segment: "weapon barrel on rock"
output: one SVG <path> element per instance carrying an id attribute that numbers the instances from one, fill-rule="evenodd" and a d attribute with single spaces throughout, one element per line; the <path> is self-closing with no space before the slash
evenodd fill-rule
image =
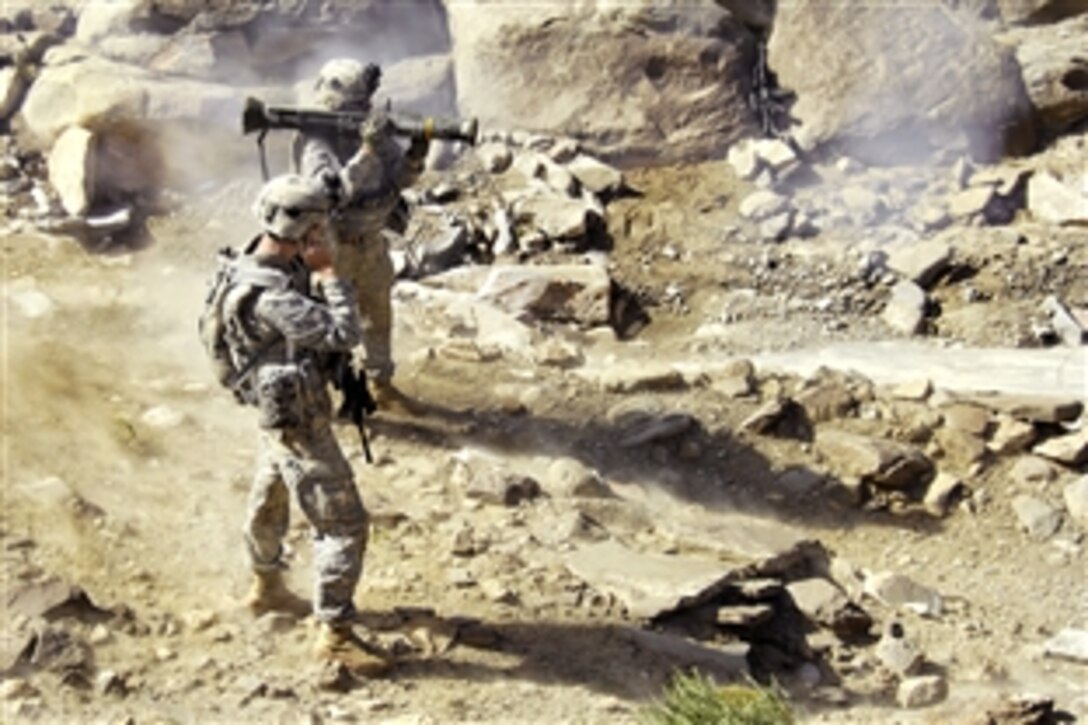
<path id="1" fill-rule="evenodd" d="M 279 129 L 307 130 L 324 129 L 347 133 L 357 133 L 367 118 L 367 114 L 362 112 L 340 112 L 316 109 L 268 106 L 258 99 L 250 97 L 246 101 L 242 118 L 243 134 Z M 437 139 L 459 141 L 475 145 L 477 138 L 478 126 L 476 118 L 466 119 L 415 115 L 401 112 L 386 113 L 396 134 L 411 138 Z"/>

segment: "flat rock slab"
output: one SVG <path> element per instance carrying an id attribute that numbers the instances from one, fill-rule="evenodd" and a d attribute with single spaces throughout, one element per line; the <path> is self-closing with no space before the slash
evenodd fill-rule
<path id="1" fill-rule="evenodd" d="M 922 342 L 884 341 L 880 342 L 832 344 L 816 348 L 762 354 L 751 359 L 759 370 L 779 370 L 808 377 L 821 367 L 844 371 L 854 371 L 882 385 L 894 385 L 928 377 L 935 387 L 959 392 L 996 392 L 1063 399 L 1088 397 L 1088 349 L 1055 348 L 1051 349 L 943 348 Z"/>
<path id="2" fill-rule="evenodd" d="M 995 394 L 991 395 L 976 395 L 963 399 L 996 411 L 1005 413 L 1015 418 L 1039 423 L 1054 423 L 1075 421 L 1083 410 L 1083 396 L 1072 390 L 1067 399 L 1063 400 L 1050 397 L 1043 397 L 1024 395 Z"/>
<path id="3" fill-rule="evenodd" d="M 632 617 L 647 620 L 678 609 L 697 605 L 711 598 L 723 589 L 735 573 L 735 568 L 715 560 L 637 552 L 615 541 L 610 540 L 579 549 L 566 557 L 565 564 L 569 570 L 596 590 L 609 593 L 623 602 Z"/>
<path id="4" fill-rule="evenodd" d="M 675 556 L 637 551 L 612 540 L 584 546 L 566 556 L 563 562 L 569 570 L 596 590 L 609 593 L 623 602 L 632 617 L 648 620 L 676 610 L 698 605 L 713 598 L 735 580 L 786 568 L 804 554 L 805 540 L 788 528 L 773 524 L 727 516 L 716 530 L 688 531 L 686 538 L 689 543 L 697 543 L 696 539 L 712 541 L 718 557 Z"/>
<path id="5" fill-rule="evenodd" d="M 672 539 L 688 546 L 703 548 L 715 553 L 720 561 L 745 567 L 746 579 L 756 574 L 774 576 L 798 565 L 808 558 L 820 558 L 824 553 L 818 542 L 805 538 L 798 530 L 774 521 L 733 513 L 716 513 L 711 516 L 687 515 L 674 511 L 670 516 L 661 518 L 654 524 Z"/>

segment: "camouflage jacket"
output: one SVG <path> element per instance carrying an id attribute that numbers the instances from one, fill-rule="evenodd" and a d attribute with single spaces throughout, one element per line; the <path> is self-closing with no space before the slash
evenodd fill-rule
<path id="1" fill-rule="evenodd" d="M 228 293 L 224 304 L 230 315 L 227 330 L 227 338 L 236 366 L 243 367 L 255 356 L 260 357 L 246 377 L 242 393 L 248 402 L 260 405 L 258 390 L 262 381 L 275 371 L 291 369 L 296 379 L 291 382 L 298 390 L 298 412 L 305 419 L 331 414 L 331 404 L 326 387 L 330 381 L 329 362 L 332 353 L 348 353 L 363 340 L 352 285 L 342 280 L 319 282 L 313 291 L 309 284 L 309 271 L 298 257 L 288 262 L 272 257 L 256 256 L 248 252 L 239 258 L 240 282 Z M 271 269 L 281 274 L 271 276 L 278 284 L 257 286 L 246 282 L 245 266 L 260 268 L 267 280 Z"/>
<path id="2" fill-rule="evenodd" d="M 332 133 L 312 132 L 296 136 L 292 150 L 293 162 L 296 171 L 304 176 L 324 178 L 336 176 L 345 194 L 333 224 L 338 238 L 342 240 L 374 236 L 383 230 L 400 201 L 400 191 L 414 183 L 422 171 L 423 160 L 406 153 L 395 139 L 386 136 L 374 153 L 356 157 L 361 142 L 358 137 Z"/>

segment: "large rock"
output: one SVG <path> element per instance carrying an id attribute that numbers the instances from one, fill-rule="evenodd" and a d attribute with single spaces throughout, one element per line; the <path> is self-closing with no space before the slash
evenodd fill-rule
<path id="1" fill-rule="evenodd" d="M 768 47 L 769 63 L 781 85 L 799 94 L 791 113 L 803 123 L 799 137 L 804 147 L 833 146 L 865 162 L 884 163 L 923 158 L 937 150 L 964 149 L 977 159 L 993 160 L 1005 153 L 1030 152 L 1035 142 L 1031 105 L 1014 56 L 995 42 L 978 19 L 938 1 L 896 0 L 858 5 L 851 3 L 830 4 L 816 0 L 800 0 L 779 6 Z"/>
<path id="2" fill-rule="evenodd" d="M 1060 225 L 1088 225 L 1088 174 L 1079 179 L 1060 180 L 1047 172 L 1033 174 L 1028 184 L 1028 206 L 1033 216 L 1038 220 Z"/>
<path id="3" fill-rule="evenodd" d="M 925 291 L 911 280 L 903 279 L 892 288 L 891 293 L 882 314 L 882 319 L 893 329 L 904 334 L 913 335 L 921 330 L 924 322 L 927 299 Z"/>
<path id="4" fill-rule="evenodd" d="M 149 122 L 156 124 L 166 121 L 198 121 L 236 130 L 240 105 L 240 92 L 227 86 L 163 78 L 139 67 L 112 62 L 100 58 L 70 54 L 57 54 L 57 62 L 45 65 L 29 91 L 16 119 L 24 141 L 37 148 L 47 148 L 69 126 L 81 126 L 93 132 L 119 126 Z"/>
<path id="5" fill-rule="evenodd" d="M 752 33 L 711 0 L 663 5 L 646 0 L 624 3 L 571 0 L 531 4 L 476 0 L 447 4 L 461 113 L 479 116 L 482 125 L 556 132 L 578 138 L 610 160 L 666 162 L 724 154 L 729 143 L 754 129 L 754 119 L 746 101 L 754 49 Z"/>
<path id="6" fill-rule="evenodd" d="M 479 292 L 479 296 L 516 315 L 526 314 L 537 319 L 561 321 L 574 321 L 587 325 L 605 325 L 609 320 L 611 281 L 606 271 L 595 265 L 564 265 L 527 267 L 498 265 L 493 267 Z"/>
<path id="7" fill-rule="evenodd" d="M 1079 466 L 1088 460 L 1088 428 L 1083 428 L 1077 431 L 1046 440 L 1032 448 L 1035 454 L 1069 466 Z"/>
<path id="8" fill-rule="evenodd" d="M 892 441 L 868 437 L 842 431 L 829 429 L 819 431 L 816 441 L 816 449 L 825 458 L 832 473 L 874 485 L 880 488 L 899 489 L 930 481 L 934 473 L 933 464 L 921 453 L 912 447 Z"/>
<path id="9" fill-rule="evenodd" d="M 47 151 L 67 128 L 81 127 L 94 134 L 97 140 L 96 199 L 108 204 L 130 201 L 132 195 L 145 196 L 167 184 L 181 189 L 199 183 L 236 174 L 239 167 L 253 167 L 253 146 L 238 139 L 238 122 L 242 91 L 223 85 L 165 77 L 138 67 L 82 55 L 65 46 L 52 49 L 45 64 L 12 123 L 23 146 Z"/>
<path id="10" fill-rule="evenodd" d="M 1069 20 L 1057 27 L 1023 28 L 1009 33 L 1009 39 L 1014 45 L 1031 101 L 1038 110 L 1042 128 L 1051 133 L 1058 133 L 1088 116 L 1088 68 L 1085 64 L 1088 32 L 1088 14 Z"/>
<path id="11" fill-rule="evenodd" d="M 672 611 L 696 606 L 709 601 L 737 580 L 780 573 L 794 567 L 812 565 L 813 545 L 792 529 L 768 520 L 738 515 L 716 516 L 712 521 L 693 514 L 690 519 L 679 515 L 676 520 L 660 520 L 670 536 L 714 555 L 668 555 L 634 550 L 614 540 L 582 547 L 564 557 L 564 566 L 596 591 L 610 593 L 626 606 L 631 616 L 640 619 L 651 619 Z"/>
<path id="12" fill-rule="evenodd" d="M 94 134 L 80 127 L 71 127 L 63 133 L 51 151 L 48 158 L 48 170 L 49 180 L 59 195 L 62 206 L 71 216 L 84 216 L 89 209 L 94 196 L 95 160 Z"/>
<path id="13" fill-rule="evenodd" d="M 888 255 L 887 266 L 923 288 L 929 289 L 939 276 L 947 270 L 953 258 L 954 250 L 946 241 L 935 239 L 913 243 L 890 245 L 887 251 Z"/>
<path id="14" fill-rule="evenodd" d="M 406 59 L 383 69 L 381 86 L 375 97 L 375 106 L 384 107 L 388 99 L 394 111 L 406 111 L 420 114 L 451 115 L 455 113 L 457 106 L 452 59 L 447 53 Z"/>
<path id="15" fill-rule="evenodd" d="M 728 582 L 735 574 L 734 567 L 710 558 L 681 557 L 637 552 L 613 541 L 607 541 L 581 548 L 567 557 L 565 563 L 572 573 L 585 581 L 597 590 L 611 593 L 624 603 L 631 616 L 640 619 L 651 619 L 679 608 L 694 606 L 709 600 L 725 588 Z"/>
<path id="16" fill-rule="evenodd" d="M 575 240 L 585 236 L 589 228 L 589 220 L 595 214 L 594 210 L 581 199 L 575 199 L 555 194 L 542 194 L 524 198 L 516 203 L 515 212 L 519 219 L 524 220 L 549 238 L 559 240 Z"/>

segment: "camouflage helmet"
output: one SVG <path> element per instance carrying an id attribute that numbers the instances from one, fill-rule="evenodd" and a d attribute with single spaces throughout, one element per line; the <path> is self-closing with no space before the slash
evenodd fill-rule
<path id="1" fill-rule="evenodd" d="M 330 110 L 368 109 L 371 98 L 379 86 L 381 75 L 380 67 L 371 63 L 365 65 L 353 59 L 334 59 L 325 63 L 314 82 L 313 99 L 317 105 Z"/>
<path id="2" fill-rule="evenodd" d="M 261 189 L 254 207 L 254 212 L 266 232 L 277 238 L 289 240 L 299 240 L 313 226 L 325 220 L 330 207 L 330 201 L 323 184 L 316 180 L 293 174 L 288 174 L 273 178 Z"/>

